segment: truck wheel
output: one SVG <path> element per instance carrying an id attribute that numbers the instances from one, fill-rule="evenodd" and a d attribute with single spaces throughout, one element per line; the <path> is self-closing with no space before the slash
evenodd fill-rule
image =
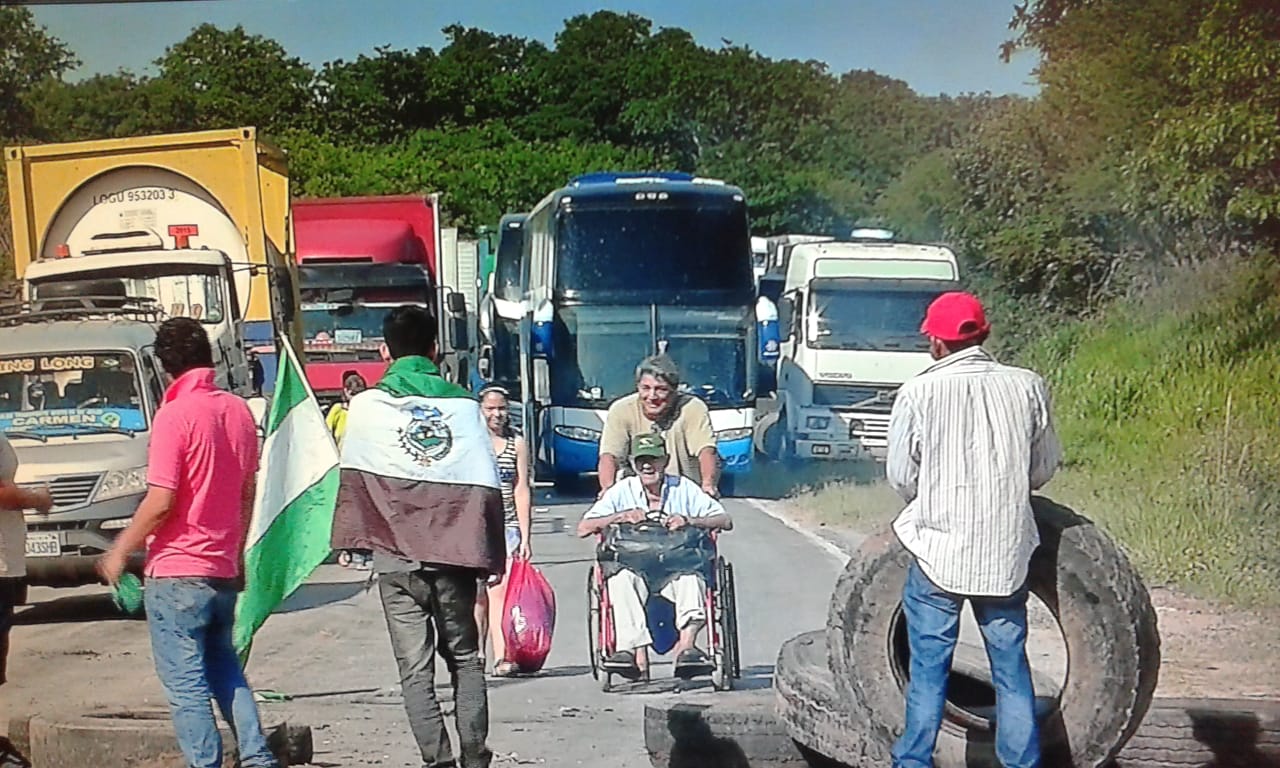
<path id="1" fill-rule="evenodd" d="M 1048 711 L 1042 717 L 1042 743 L 1047 763 L 1082 766 L 1105 765 L 1138 728 L 1152 703 L 1160 660 L 1156 616 L 1145 587 L 1121 550 L 1087 519 L 1038 495 L 1032 501 L 1041 541 L 1029 565 L 1028 586 L 1055 616 L 1066 643 L 1069 666 L 1065 687 L 1057 698 L 1041 702 Z M 869 764 L 888 764 L 892 745 L 904 722 L 904 691 L 908 658 L 905 623 L 899 606 L 910 557 L 891 530 L 869 538 L 851 558 L 832 595 L 828 621 L 829 664 L 847 716 Z M 949 699 L 935 754 L 937 768 L 961 768 L 974 754 L 991 752 L 992 722 Z"/>
<path id="2" fill-rule="evenodd" d="M 776 420 L 766 428 L 761 440 L 761 446 L 765 455 L 774 461 L 782 462 L 788 460 L 791 453 L 787 436 L 787 417 L 784 409 L 779 414 Z"/>

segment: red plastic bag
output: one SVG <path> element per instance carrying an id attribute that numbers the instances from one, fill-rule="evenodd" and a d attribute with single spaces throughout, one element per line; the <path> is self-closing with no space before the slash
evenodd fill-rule
<path id="1" fill-rule="evenodd" d="M 550 584 L 540 571 L 527 560 L 516 558 L 512 562 L 503 611 L 502 625 L 506 646 L 506 660 L 513 662 L 524 673 L 538 672 L 542 667 L 550 651 L 556 616 L 555 594 Z"/>

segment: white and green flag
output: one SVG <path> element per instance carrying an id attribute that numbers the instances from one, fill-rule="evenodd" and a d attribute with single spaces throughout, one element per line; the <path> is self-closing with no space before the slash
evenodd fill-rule
<path id="1" fill-rule="evenodd" d="M 272 613 L 331 553 L 330 540 L 339 479 L 339 454 L 320 407 L 308 384 L 301 366 L 287 342 L 279 344 L 281 350 L 274 392 L 267 419 L 252 520 L 245 544 L 245 589 L 237 602 L 234 635 L 235 648 L 244 661 L 253 636 Z"/>

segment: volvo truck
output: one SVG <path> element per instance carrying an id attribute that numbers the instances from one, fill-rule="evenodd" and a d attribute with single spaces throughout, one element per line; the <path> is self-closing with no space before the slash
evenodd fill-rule
<path id="1" fill-rule="evenodd" d="M 927 307 L 940 293 L 959 289 L 959 270 L 955 254 L 946 246 L 897 242 L 879 233 L 855 240 L 799 243 L 790 250 L 778 310 L 781 343 L 777 371 L 778 410 L 757 427 L 759 450 L 776 458 L 827 459 L 883 459 L 886 452 L 889 417 L 895 393 L 901 385 L 933 362 L 920 327 Z"/>

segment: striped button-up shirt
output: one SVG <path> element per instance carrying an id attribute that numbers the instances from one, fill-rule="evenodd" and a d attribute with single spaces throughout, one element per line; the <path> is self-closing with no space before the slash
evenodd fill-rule
<path id="1" fill-rule="evenodd" d="M 944 358 L 900 387 L 892 409 L 887 460 L 887 479 L 908 504 L 893 524 L 895 532 L 929 579 L 944 590 L 958 595 L 1005 596 L 1012 594 L 1025 582 L 1029 558 L 1040 542 L 1030 503 L 1031 492 L 1049 481 L 1061 460 L 1061 448 L 1052 425 L 1049 391 L 1044 380 L 1032 371 L 1000 364 L 981 347 L 971 347 Z"/>

